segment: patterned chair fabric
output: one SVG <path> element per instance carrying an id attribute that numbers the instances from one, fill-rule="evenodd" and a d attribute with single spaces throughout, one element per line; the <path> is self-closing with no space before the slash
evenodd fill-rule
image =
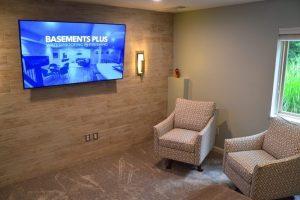
<path id="1" fill-rule="evenodd" d="M 262 133 L 252 136 L 225 140 L 223 168 L 225 173 L 244 194 L 255 200 L 272 199 L 282 198 L 294 195 L 300 193 L 300 127 L 290 123 L 280 118 L 272 118 L 269 129 Z"/>
<path id="2" fill-rule="evenodd" d="M 154 148 L 156 155 L 162 158 L 167 158 L 196 165 L 200 165 L 213 147 L 215 139 L 216 127 L 216 123 L 214 114 L 215 112 L 215 104 L 212 102 L 200 102 L 182 99 L 177 99 L 175 109 L 173 113 L 171 113 L 169 117 L 154 127 Z"/>
<path id="3" fill-rule="evenodd" d="M 268 131 L 267 131 L 265 135 L 262 149 L 264 150 L 273 156 L 278 159 L 289 157 L 298 154 L 300 154 L 300 126 L 297 126 L 293 124 L 289 123 L 285 120 L 281 118 L 272 118 L 271 121 L 270 127 Z"/>
<path id="4" fill-rule="evenodd" d="M 213 102 L 200 102 L 183 99 L 177 99 L 175 109 L 175 116 L 174 127 L 177 128 L 186 129 L 196 131 L 201 131 L 207 124 L 209 120 L 213 115 L 215 110 L 215 103 Z"/>
<path id="5" fill-rule="evenodd" d="M 194 152 L 194 148 L 198 134 L 198 132 L 189 130 L 175 128 L 165 134 L 159 138 L 159 145 L 165 147 L 173 149 L 177 149 L 179 150 L 193 153 Z"/>
<path id="6" fill-rule="evenodd" d="M 254 150 L 250 151 L 245 151 L 228 153 L 227 161 L 229 166 L 235 171 L 239 173 L 239 174 L 247 183 L 251 183 L 251 181 L 255 166 L 261 163 L 263 163 L 267 161 L 272 161 L 276 160 L 275 158 L 266 152 L 262 150 Z"/>

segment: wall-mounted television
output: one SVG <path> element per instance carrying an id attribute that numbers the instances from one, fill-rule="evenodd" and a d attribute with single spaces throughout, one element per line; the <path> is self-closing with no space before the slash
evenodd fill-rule
<path id="1" fill-rule="evenodd" d="M 123 79 L 124 61 L 124 57 L 126 26 L 123 24 L 110 24 L 75 22 L 42 21 L 28 20 L 19 20 L 19 31 L 23 81 L 23 85 L 24 89 L 29 89 L 70 84 L 112 80 Z"/>

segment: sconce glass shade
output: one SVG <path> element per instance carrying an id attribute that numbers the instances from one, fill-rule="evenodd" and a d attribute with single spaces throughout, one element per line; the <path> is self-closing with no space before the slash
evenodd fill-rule
<path id="1" fill-rule="evenodd" d="M 144 74 L 145 64 L 144 51 L 137 51 L 136 54 L 136 71 L 137 75 L 142 76 Z"/>

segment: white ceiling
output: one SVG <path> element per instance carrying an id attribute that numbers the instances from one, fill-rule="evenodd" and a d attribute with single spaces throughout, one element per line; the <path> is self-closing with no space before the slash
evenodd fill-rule
<path id="1" fill-rule="evenodd" d="M 63 1 L 67 1 L 87 3 L 107 5 L 114 6 L 140 9 L 151 10 L 166 12 L 180 12 L 194 10 L 209 8 L 225 6 L 232 5 L 247 3 L 251 2 L 264 1 L 262 0 L 60 0 Z M 182 7 L 182 6 L 186 8 L 179 8 L 177 7 Z"/>

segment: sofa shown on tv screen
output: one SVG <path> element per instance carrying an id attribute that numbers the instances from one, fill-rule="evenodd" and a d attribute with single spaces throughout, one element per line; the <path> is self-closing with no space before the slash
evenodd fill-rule
<path id="1" fill-rule="evenodd" d="M 122 24 L 104 24 L 73 22 L 57 22 L 43 21 L 19 20 L 19 25 L 22 65 L 23 81 L 23 85 L 25 89 L 80 83 L 121 79 L 123 78 L 124 62 L 125 36 L 126 32 L 126 26 Z"/>

